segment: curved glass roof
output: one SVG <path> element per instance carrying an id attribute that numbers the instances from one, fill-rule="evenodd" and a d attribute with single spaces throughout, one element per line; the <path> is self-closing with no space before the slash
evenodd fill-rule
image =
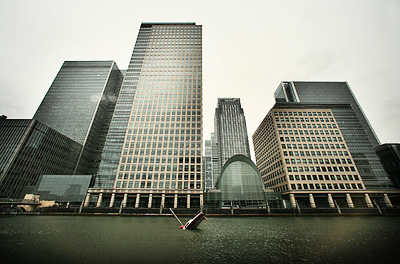
<path id="1" fill-rule="evenodd" d="M 224 165 L 222 170 L 221 175 L 216 184 L 216 188 L 221 191 L 221 200 L 242 201 L 254 200 L 255 201 L 265 200 L 264 187 L 258 170 L 255 164 L 247 157 L 243 155 L 235 155 L 228 160 Z"/>

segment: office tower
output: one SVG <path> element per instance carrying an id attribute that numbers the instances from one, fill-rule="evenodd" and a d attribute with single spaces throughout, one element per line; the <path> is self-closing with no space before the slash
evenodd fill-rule
<path id="1" fill-rule="evenodd" d="M 376 147 L 375 150 L 381 161 L 383 166 L 394 184 L 397 188 L 400 188 L 400 144 L 398 143 L 392 143 L 390 144 L 386 143 L 388 144 L 383 144 Z"/>
<path id="2" fill-rule="evenodd" d="M 228 159 L 237 154 L 242 154 L 250 158 L 250 154 L 246 122 L 243 110 L 241 106 L 239 98 L 218 98 L 218 104 L 216 110 L 215 109 L 214 125 L 216 140 L 215 144 L 217 145 L 219 158 L 219 168 L 222 168 Z"/>
<path id="3" fill-rule="evenodd" d="M 347 98 L 351 93 L 346 83 L 337 83 L 338 89 L 347 94 L 342 95 L 343 100 L 339 98 L 340 93 L 329 91 L 337 87 L 331 83 L 302 83 L 296 90 L 297 82 L 282 82 L 275 93 L 276 103 L 258 127 L 253 136 L 253 140 L 257 164 L 265 186 L 281 193 L 285 197 L 289 197 L 292 207 L 299 205 L 303 207 L 335 207 L 334 201 L 340 206 L 349 207 L 373 207 L 371 197 L 376 200 L 386 201 L 386 195 L 393 190 L 381 174 L 375 174 L 377 179 L 371 178 L 372 168 L 368 170 L 376 157 L 369 154 L 373 148 L 364 129 L 366 120 L 360 117 L 352 103 L 353 97 Z M 316 102 L 302 102 L 303 94 L 309 93 L 308 101 L 312 94 L 310 86 L 315 89 L 314 96 Z M 373 186 L 378 182 L 386 184 L 380 186 L 382 191 L 372 190 L 367 186 L 366 182 Z M 331 103 L 327 103 L 331 94 L 333 99 Z M 375 166 L 374 172 L 381 170 Z M 300 92 L 305 87 L 304 91 Z"/>
<path id="4" fill-rule="evenodd" d="M 219 177 L 221 170 L 220 159 L 219 150 L 215 133 L 211 133 L 211 161 L 212 165 L 213 183 L 213 187 L 215 187 L 216 182 Z"/>
<path id="5" fill-rule="evenodd" d="M 35 120 L 13 119 L 0 118 L 0 197 L 15 198 L 22 198 L 26 192 L 31 193 L 41 174 L 69 174 L 73 172 L 82 146 L 71 139 L 46 126 Z"/>
<path id="6" fill-rule="evenodd" d="M 206 191 L 210 189 L 213 189 L 214 185 L 212 184 L 214 183 L 213 179 L 212 160 L 212 147 L 211 140 L 205 140 L 205 154 L 203 158 L 203 164 L 204 186 L 204 190 Z"/>
<path id="7" fill-rule="evenodd" d="M 164 207 L 198 207 L 202 202 L 202 48 L 202 27 L 193 23 L 142 23 L 128 68 L 125 76 L 107 137 L 97 180 L 94 188 L 89 190 L 86 206 L 97 196 L 99 206 L 126 206 L 159 208 Z"/>
<path id="8" fill-rule="evenodd" d="M 123 77 L 115 62 L 111 61 L 65 61 L 40 105 L 33 118 L 50 127 L 77 142 L 83 146 L 75 169 L 75 173 L 82 174 L 95 174 L 98 168 L 101 154 L 111 118 L 114 111 L 115 103 L 118 96 Z"/>
<path id="9" fill-rule="evenodd" d="M 374 148 L 379 145 L 379 141 L 372 128 L 368 120 L 357 101 L 349 86 L 346 82 L 281 82 L 275 93 L 276 102 L 286 102 L 302 104 L 308 103 L 309 104 L 349 104 L 351 107 L 343 108 L 332 107 L 332 112 L 339 125 L 345 141 L 347 142 L 351 154 L 367 188 L 372 189 L 386 188 L 392 185 L 378 157 L 375 152 Z"/>

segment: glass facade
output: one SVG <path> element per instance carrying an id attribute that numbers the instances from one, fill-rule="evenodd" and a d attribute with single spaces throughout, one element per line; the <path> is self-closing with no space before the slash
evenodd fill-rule
<path id="1" fill-rule="evenodd" d="M 239 98 L 219 98 L 217 107 L 215 111 L 215 115 L 214 126 L 216 139 L 215 143 L 218 149 L 217 153 L 219 161 L 219 167 L 222 168 L 227 160 L 237 154 L 241 154 L 250 157 L 250 154 L 246 122 L 243 110 L 241 106 Z"/>
<path id="2" fill-rule="evenodd" d="M 349 107 L 332 108 L 332 111 L 343 135 L 345 141 L 347 142 L 350 152 L 367 188 L 374 189 L 387 188 L 392 185 L 374 150 L 377 145 L 379 145 L 379 141 L 351 90 L 346 82 L 295 82 L 282 82 L 278 87 L 275 93 L 276 102 L 291 102 L 303 104 L 348 104 Z M 291 95 L 287 92 L 290 90 Z"/>
<path id="3" fill-rule="evenodd" d="M 215 133 L 211 133 L 211 157 L 212 169 L 213 181 L 212 185 L 215 187 L 216 180 L 217 180 L 220 174 L 221 170 L 220 159 L 219 150 Z"/>
<path id="4" fill-rule="evenodd" d="M 65 61 L 34 116 L 35 119 L 77 142 L 84 146 L 80 154 L 78 163 L 75 169 L 75 173 L 88 173 L 95 174 L 99 165 L 100 157 L 109 125 L 122 82 L 123 76 L 116 65 L 114 61 Z"/>
<path id="5" fill-rule="evenodd" d="M 0 179 L 0 196 L 10 198 L 22 198 L 26 192 L 33 192 L 32 187 L 36 185 L 40 175 L 45 174 L 72 174 L 82 146 L 69 138 L 46 126 L 35 120 L 0 120 L 0 158 L 1 156 L 0 165 L 1 170 Z"/>
<path id="6" fill-rule="evenodd" d="M 42 175 L 38 183 L 37 188 L 37 192 L 40 196 L 40 200 L 46 200 L 50 201 L 52 200 L 60 202 L 82 202 L 86 195 L 88 188 L 91 187 L 94 182 L 94 176 L 90 175 Z"/>
<path id="7" fill-rule="evenodd" d="M 185 191 L 194 191 L 200 193 L 203 187 L 202 182 L 202 33 L 201 26 L 190 23 L 142 23 L 133 53 L 132 58 L 123 83 L 107 138 L 100 167 L 99 175 L 95 188 L 113 188 L 122 192 L 130 190 L 137 190 L 142 192 Z"/>
<path id="8" fill-rule="evenodd" d="M 203 158 L 203 165 L 204 173 L 203 171 L 204 179 L 204 190 L 206 191 L 214 188 L 213 172 L 212 167 L 212 149 L 211 140 L 205 140 L 205 155 Z"/>
<path id="9" fill-rule="evenodd" d="M 117 172 L 125 136 L 129 121 L 132 107 L 134 100 L 140 75 L 149 41 L 151 34 L 151 27 L 141 27 L 134 48 L 128 68 L 124 73 L 124 78 L 120 92 L 117 100 L 113 117 L 112 117 L 108 133 L 106 139 L 96 180 L 95 187 L 100 188 L 111 188 L 114 186 L 114 182 Z"/>
<path id="10" fill-rule="evenodd" d="M 398 144 L 384 144 L 380 145 L 375 149 L 378 156 L 379 156 L 380 160 L 386 171 L 390 176 L 391 179 L 395 186 L 399 188 L 400 186 L 400 144 L 396 143 Z"/>
<path id="11" fill-rule="evenodd" d="M 220 191 L 220 198 L 222 202 L 222 206 L 229 206 L 252 207 L 265 206 L 265 194 L 263 184 L 257 168 L 253 162 L 247 157 L 243 155 L 235 155 L 225 163 L 221 173 L 221 177 L 217 180 L 216 189 Z"/>

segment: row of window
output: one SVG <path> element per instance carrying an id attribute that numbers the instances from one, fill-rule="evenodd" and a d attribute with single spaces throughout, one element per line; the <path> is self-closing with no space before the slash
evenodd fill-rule
<path id="1" fill-rule="evenodd" d="M 122 163 L 121 166 L 121 171 L 124 166 L 126 171 L 150 171 L 148 172 L 155 171 L 171 171 L 175 172 L 180 171 L 180 172 L 184 171 L 189 172 L 189 171 L 194 172 L 201 172 L 201 166 L 199 165 L 171 165 L 163 166 L 158 165 L 140 164 L 128 164 Z"/>
<path id="2" fill-rule="evenodd" d="M 272 171 L 282 166 L 282 161 L 280 160 L 274 163 L 270 166 L 266 168 L 265 172 L 267 173 Z M 262 168 L 263 167 L 259 168 L 262 169 Z"/>
<path id="3" fill-rule="evenodd" d="M 290 141 L 295 142 L 343 142 L 343 139 L 340 137 L 332 137 L 328 136 L 326 137 L 286 137 L 280 137 L 280 141 L 283 142 L 287 141 L 290 142 Z"/>
<path id="4" fill-rule="evenodd" d="M 133 129 L 133 134 L 152 135 L 160 134 L 158 135 L 166 134 L 175 135 L 173 134 L 180 135 L 178 134 L 182 135 L 186 134 L 187 135 L 200 135 L 201 133 L 201 129 L 172 129 L 164 128 L 166 129 L 159 128 L 161 129 L 155 128 L 148 128 L 150 129 L 144 128 L 135 129 L 137 128 Z"/>
<path id="5" fill-rule="evenodd" d="M 340 135 L 339 130 L 335 129 L 337 130 L 278 130 L 278 134 L 280 135 L 284 134 L 285 135 L 308 135 L 318 135 Z M 290 128 L 289 125 L 288 123 L 288 127 Z M 293 128 L 295 128 L 294 126 Z"/>
<path id="6" fill-rule="evenodd" d="M 176 128 L 200 128 L 201 126 L 201 122 L 175 122 L 177 123 L 171 122 L 172 123 L 160 121 L 146 122 L 140 122 L 136 121 L 135 124 L 135 126 L 144 128 L 148 128 L 152 127 L 157 128 Z"/>
<path id="7" fill-rule="evenodd" d="M 187 180 L 200 180 L 201 178 L 201 174 L 199 173 L 173 173 L 175 172 L 169 173 L 148 173 L 144 172 L 140 173 L 126 172 L 120 172 L 118 175 L 118 179 L 125 179 L 125 180 L 129 179 L 131 180 L 136 179 L 136 180 L 140 179 L 145 180 L 145 179 L 150 180 L 155 179 L 153 180 L 158 180 L 158 179 L 162 180 L 166 179 L 167 181 L 171 179 L 174 181 L 175 179 L 182 180 L 182 179 Z"/>
<path id="8" fill-rule="evenodd" d="M 359 189 L 363 189 L 363 187 L 361 184 L 349 183 L 344 183 L 346 184 L 341 183 L 337 184 L 337 183 L 330 184 L 332 183 L 324 184 L 315 183 L 317 184 L 291 184 L 291 189 L 294 190 L 321 190 L 319 189 L 326 190 L 344 190 Z"/>
<path id="9" fill-rule="evenodd" d="M 192 156 L 197 155 L 201 155 L 201 149 L 190 149 L 192 150 L 186 149 L 168 149 L 168 150 L 163 148 L 157 149 L 148 149 L 150 148 L 144 149 L 136 149 L 130 148 L 132 149 L 126 149 L 124 150 L 124 154 L 136 155 L 136 156 L 140 155 L 142 156 L 147 155 L 145 156 L 154 155 L 182 155 L 186 155 L 186 156 L 190 155 Z"/>
<path id="10" fill-rule="evenodd" d="M 188 115 L 186 117 L 186 114 L 181 112 L 180 110 L 175 111 L 171 111 L 171 117 L 169 111 L 165 114 L 166 113 L 162 113 L 160 116 L 160 111 L 152 111 L 148 108 L 144 109 L 141 109 L 141 111 L 138 111 L 139 108 L 135 107 L 136 113 L 134 111 L 132 114 L 132 118 L 140 119 L 140 121 L 170 121 L 170 120 L 174 122 L 176 117 L 176 121 L 200 121 L 200 119 L 201 111 L 188 111 Z M 191 112 L 193 116 L 190 116 L 189 112 Z M 176 108 L 179 109 L 181 108 Z"/>
<path id="11" fill-rule="evenodd" d="M 293 159 L 285 159 L 286 164 L 351 164 L 353 163 L 351 159 L 326 159 L 328 158 L 323 159 L 319 158 L 321 159 L 295 159 L 291 158 Z"/>
<path id="12" fill-rule="evenodd" d="M 291 144 L 287 143 L 289 144 L 281 144 L 282 149 L 346 149 L 346 148 L 345 144 Z"/>
<path id="13" fill-rule="evenodd" d="M 284 172 L 283 168 L 279 168 L 279 169 L 271 173 L 272 174 L 264 175 L 266 174 L 265 171 L 261 172 L 261 174 L 263 178 L 265 181 L 268 180 L 272 179 L 280 175 L 284 174 Z"/>
<path id="14" fill-rule="evenodd" d="M 334 166 L 326 166 L 328 167 L 322 166 L 310 166 L 300 167 L 302 166 L 296 167 L 297 166 L 290 167 L 290 166 L 286 168 L 288 172 L 340 172 L 351 172 L 349 171 L 355 172 L 356 170 L 354 166 L 347 167 L 346 165 L 345 167 L 339 166 L 340 167 Z"/>
<path id="15" fill-rule="evenodd" d="M 201 143 L 192 141 L 187 142 L 183 142 L 163 141 L 164 142 L 158 141 L 139 141 L 131 140 L 127 137 L 127 141 L 131 141 L 131 148 L 133 148 L 135 144 L 137 149 L 138 148 L 146 148 L 144 147 L 151 148 L 168 148 L 166 147 L 178 149 L 179 148 L 190 148 L 188 147 L 195 148 L 199 148 L 201 147 Z"/>
<path id="16" fill-rule="evenodd" d="M 152 62 L 154 63 L 163 64 L 167 62 L 177 62 L 182 63 L 184 62 L 201 63 L 202 59 L 201 56 L 164 56 L 166 57 L 153 59 L 153 58 L 147 60 Z M 140 66 L 141 64 L 138 62 L 137 62 L 130 64 L 136 66 Z"/>
<path id="17" fill-rule="evenodd" d="M 283 151 L 284 156 L 308 156 L 306 157 L 313 156 L 349 156 L 349 154 L 347 151 L 343 151 L 339 150 L 338 151 L 334 150 L 330 151 L 332 150 L 325 151 L 325 150 L 320 151 L 319 150 L 315 151 Z"/>
<path id="18" fill-rule="evenodd" d="M 196 163 L 201 164 L 203 160 L 199 157 L 170 157 L 161 157 L 157 156 L 153 157 L 147 157 L 141 158 L 143 157 L 129 156 L 123 156 L 121 160 L 123 164 L 124 162 L 130 163 L 143 163 L 141 162 L 148 163 L 165 163 L 169 164 L 174 163 L 190 163 L 194 164 Z"/>
<path id="19" fill-rule="evenodd" d="M 294 175 L 290 174 L 289 177 L 290 180 L 306 180 L 311 181 L 311 180 L 315 181 L 319 180 L 320 181 L 326 180 L 327 181 L 331 180 L 333 181 L 337 180 L 338 181 L 347 181 L 347 180 L 351 181 L 356 180 L 354 181 L 359 181 L 360 179 L 358 175 Z"/>
<path id="20" fill-rule="evenodd" d="M 274 116 L 311 116 L 332 116 L 331 112 L 282 112 L 278 111 L 280 112 L 273 112 Z"/>
<path id="21" fill-rule="evenodd" d="M 191 141 L 189 142 L 196 141 L 200 141 L 202 137 L 198 136 L 159 136 L 133 135 L 131 134 L 135 131 L 133 129 L 129 129 L 127 134 L 132 136 L 128 136 L 128 139 L 131 140 L 137 140 L 142 142 L 149 141 L 156 141 L 158 142 L 163 140 L 166 141 L 174 141 L 172 140 L 179 141 Z"/>
<path id="22" fill-rule="evenodd" d="M 292 127 L 303 128 L 314 129 L 318 128 L 322 128 L 326 129 L 329 128 L 329 129 L 333 128 L 337 128 L 337 126 L 335 123 L 333 124 L 328 123 L 328 124 L 323 123 L 325 124 L 316 123 L 318 124 L 312 123 L 313 124 L 307 123 L 298 123 L 296 124 L 291 124 Z M 283 127 L 283 124 L 280 125 Z M 286 124 L 284 125 L 289 125 L 287 124 Z"/>
<path id="23" fill-rule="evenodd" d="M 116 188 L 144 188 L 151 189 L 149 188 L 156 189 L 201 189 L 201 184 L 198 180 L 198 182 L 186 182 L 188 181 L 182 182 L 183 181 L 177 182 L 146 182 L 142 181 L 142 182 L 137 181 L 133 182 L 132 181 L 128 182 L 124 181 L 123 182 L 119 181 L 117 181 L 116 186 Z"/>
<path id="24" fill-rule="evenodd" d="M 330 122 L 334 123 L 336 121 L 332 118 L 297 118 L 289 117 L 291 118 L 285 117 L 287 118 L 275 118 L 275 121 L 278 122 L 291 122 L 291 123 L 295 122 L 299 123 L 308 122 Z"/>

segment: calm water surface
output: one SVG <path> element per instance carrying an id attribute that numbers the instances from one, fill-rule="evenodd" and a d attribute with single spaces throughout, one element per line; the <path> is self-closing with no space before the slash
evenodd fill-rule
<path id="1" fill-rule="evenodd" d="M 173 263 L 399 263 L 400 217 L 287 217 L 211 218 L 200 225 L 200 229 L 195 231 L 179 231 L 176 220 L 171 217 L 102 217 L 47 216 L 2 216 L 0 220 L 0 263 Z"/>

